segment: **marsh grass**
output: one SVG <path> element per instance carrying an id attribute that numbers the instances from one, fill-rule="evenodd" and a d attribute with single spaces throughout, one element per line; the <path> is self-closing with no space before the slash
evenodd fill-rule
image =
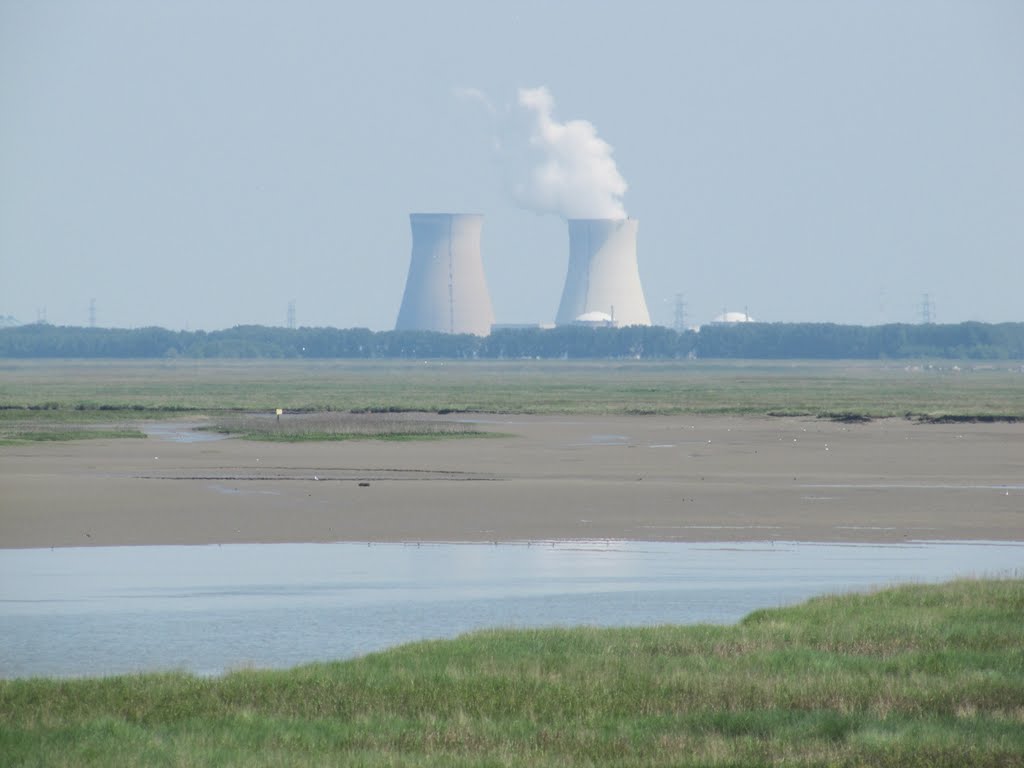
<path id="1" fill-rule="evenodd" d="M 0 420 L 0 445 L 8 445 L 35 442 L 53 442 L 95 439 L 146 438 L 145 433 L 131 426 L 109 425 L 58 422 L 54 423 L 32 420 Z"/>
<path id="2" fill-rule="evenodd" d="M 459 438 L 492 437 L 497 434 L 479 430 L 472 424 L 454 421 L 432 419 L 416 414 L 382 413 L 357 413 L 322 411 L 311 413 L 286 413 L 280 416 L 269 414 L 237 414 L 223 415 L 207 429 L 252 440 L 283 442 L 332 441 L 369 439 L 390 440 L 433 440 Z"/>
<path id="3" fill-rule="evenodd" d="M 142 420 L 209 417 L 214 420 L 240 413 L 273 413 L 277 407 L 293 412 L 403 413 L 504 413 L 591 415 L 670 415 L 687 414 L 837 418 L 847 422 L 896 417 L 927 421 L 1024 421 L 1024 374 L 1019 364 L 959 370 L 869 362 L 635 361 L 326 361 L 39 361 L 7 361 L 0 371 L 0 431 L 13 421 L 68 426 L 105 424 L 132 429 Z M 337 430 L 289 436 L 275 428 L 264 430 L 260 440 L 348 439 Z M 383 439 L 432 439 L 418 428 L 404 435 L 389 431 Z M 22 428 L 26 436 L 38 430 Z"/>
<path id="4" fill-rule="evenodd" d="M 9 765 L 402 765 L 425 766 L 454 765 L 737 765 L 1024 766 L 1024 581 L 1018 579 L 907 586 L 861 595 L 820 598 L 795 607 L 755 612 L 736 626 L 666 626 L 636 629 L 575 628 L 481 632 L 446 641 L 421 642 L 349 661 L 309 665 L 285 671 L 242 671 L 211 679 L 171 673 L 76 680 L 21 680 L 0 682 L 0 750 Z"/>
<path id="5" fill-rule="evenodd" d="M 723 362 L 513 361 L 438 361 L 8 361 L 0 373 L 0 408 L 34 409 L 33 417 L 45 417 L 48 408 L 81 420 L 105 412 L 147 418 L 179 413 L 272 412 L 277 408 L 294 411 L 486 412 L 490 413 L 783 415 L 856 414 L 871 417 L 975 415 L 1024 417 L 1024 376 L 1019 365 L 975 370 L 931 370 L 874 362 Z"/>
<path id="6" fill-rule="evenodd" d="M 0 445 L 92 439 L 129 438 L 146 438 L 145 433 L 139 428 L 140 422 L 181 418 L 182 410 L 168 410 L 163 408 L 123 407 L 106 404 L 86 404 L 64 405 L 50 401 L 42 405 L 13 405 L 9 403 L 0 403 Z"/>

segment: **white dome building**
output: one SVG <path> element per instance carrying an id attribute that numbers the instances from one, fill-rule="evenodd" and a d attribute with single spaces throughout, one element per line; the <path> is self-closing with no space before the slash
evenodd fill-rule
<path id="1" fill-rule="evenodd" d="M 581 314 L 574 319 L 571 324 L 592 327 L 614 327 L 616 324 L 611 314 L 595 310 Z"/>
<path id="2" fill-rule="evenodd" d="M 746 312 L 726 311 L 715 317 L 710 324 L 721 325 L 748 322 L 756 322 L 755 319 Z"/>

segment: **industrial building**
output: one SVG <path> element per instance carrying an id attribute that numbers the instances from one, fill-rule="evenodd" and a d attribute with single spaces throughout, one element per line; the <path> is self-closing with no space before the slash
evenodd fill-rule
<path id="1" fill-rule="evenodd" d="M 410 217 L 412 236 L 412 252 L 405 289 L 395 328 L 399 330 L 423 330 L 450 333 L 464 333 L 487 336 L 495 319 L 484 272 L 480 246 L 483 216 L 475 214 L 431 213 L 412 213 Z"/>
<path id="2" fill-rule="evenodd" d="M 730 325 L 738 323 L 755 322 L 754 318 L 745 310 L 743 312 L 723 310 L 723 312 L 715 317 L 711 322 L 712 325 Z"/>
<path id="3" fill-rule="evenodd" d="M 638 224 L 637 219 L 568 219 L 569 263 L 562 295 L 556 318 L 556 325 L 580 324 L 601 324 L 614 326 L 651 325 L 650 318 L 639 276 L 636 247 Z"/>
<path id="4" fill-rule="evenodd" d="M 412 213 L 410 219 L 412 234 L 412 254 L 404 293 L 395 328 L 399 330 L 417 330 L 488 335 L 494 324 L 494 315 L 484 272 L 480 243 L 483 217 L 477 214 L 431 213 Z M 585 325 L 595 327 L 617 327 L 652 324 L 639 277 L 636 246 L 638 225 L 637 219 L 568 219 L 569 251 L 568 269 L 555 321 L 556 325 Z"/>

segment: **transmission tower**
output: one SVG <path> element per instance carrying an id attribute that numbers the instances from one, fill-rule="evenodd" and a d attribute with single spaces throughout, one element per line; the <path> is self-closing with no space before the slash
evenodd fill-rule
<path id="1" fill-rule="evenodd" d="M 686 304 L 682 293 L 675 294 L 674 315 L 673 325 L 674 329 L 677 333 L 681 333 L 685 331 L 686 311 Z"/>
<path id="2" fill-rule="evenodd" d="M 921 317 L 921 323 L 926 325 L 934 323 L 934 305 L 928 293 L 923 293 L 920 309 Z"/>
<path id="3" fill-rule="evenodd" d="M 287 329 L 295 329 L 296 325 L 296 301 L 293 299 L 288 302 L 287 309 Z"/>
<path id="4" fill-rule="evenodd" d="M 96 328 L 96 302 L 95 298 L 91 298 L 89 302 L 89 328 Z"/>

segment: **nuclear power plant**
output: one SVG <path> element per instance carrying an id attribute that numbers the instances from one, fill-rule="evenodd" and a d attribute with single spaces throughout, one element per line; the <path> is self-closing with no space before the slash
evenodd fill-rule
<path id="1" fill-rule="evenodd" d="M 650 325 L 650 318 L 639 276 L 636 247 L 638 224 L 637 219 L 569 219 L 568 223 L 569 235 L 569 263 L 564 287 L 556 318 L 556 325 L 568 325 L 576 322 L 593 323 L 604 323 L 617 326 Z"/>
<path id="2" fill-rule="evenodd" d="M 412 255 L 404 294 L 396 323 L 396 330 L 420 330 L 488 336 L 495 320 L 483 268 L 480 244 L 483 216 L 474 214 L 415 213 L 410 215 L 412 234 Z M 555 321 L 556 325 L 578 324 L 600 326 L 651 325 L 650 318 L 639 276 L 636 245 L 638 223 L 636 219 L 614 219 L 568 219 L 569 251 L 568 269 Z"/>
<path id="3" fill-rule="evenodd" d="M 410 217 L 412 236 L 412 252 L 406 285 L 395 328 L 399 330 L 424 330 L 451 333 L 466 333 L 485 336 L 490 333 L 494 315 L 484 273 L 480 247 L 483 216 L 475 214 L 413 213 Z"/>

